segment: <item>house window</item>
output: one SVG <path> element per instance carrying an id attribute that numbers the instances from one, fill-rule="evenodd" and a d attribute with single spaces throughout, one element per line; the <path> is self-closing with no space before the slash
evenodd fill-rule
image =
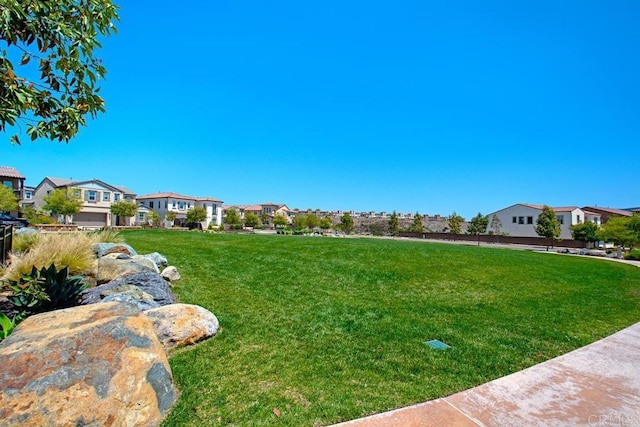
<path id="1" fill-rule="evenodd" d="M 178 209 L 180 210 L 184 210 L 185 208 L 185 202 L 180 201 L 179 203 L 178 201 Z"/>
<path id="2" fill-rule="evenodd" d="M 154 207 L 154 202 L 152 201 L 149 202 L 149 206 L 152 210 Z"/>
<path id="3" fill-rule="evenodd" d="M 533 223 L 533 218 L 532 216 L 528 216 L 527 219 L 527 224 L 532 225 Z"/>
<path id="4" fill-rule="evenodd" d="M 96 191 L 89 191 L 88 194 L 88 200 L 92 202 L 94 202 L 96 201 L 96 197 L 97 195 Z"/>
<path id="5" fill-rule="evenodd" d="M 164 207 L 166 210 L 168 207 L 168 201 L 165 200 Z"/>
<path id="6" fill-rule="evenodd" d="M 582 222 L 581 217 L 580 215 L 577 215 L 577 223 L 580 224 Z"/>
<path id="7" fill-rule="evenodd" d="M 187 204 L 187 208 L 191 209 L 189 208 L 191 208 L 191 204 L 189 201 Z"/>
<path id="8" fill-rule="evenodd" d="M 518 217 L 514 216 L 512 218 L 512 223 L 515 223 L 513 224 L 517 223 L 517 218 Z"/>
<path id="9" fill-rule="evenodd" d="M 176 201 L 174 201 L 176 200 L 172 201 L 172 206 L 174 210 L 176 207 Z"/>
<path id="10" fill-rule="evenodd" d="M 519 218 L 518 216 L 518 224 L 524 224 L 524 216 L 520 216 Z"/>
<path id="11" fill-rule="evenodd" d="M 106 191 L 104 192 L 103 193 L 103 201 L 110 201 L 110 192 Z"/>
<path id="12" fill-rule="evenodd" d="M 32 199 L 32 192 L 30 191 L 25 191 L 25 199 Z"/>
<path id="13" fill-rule="evenodd" d="M 114 193 L 114 201 L 119 201 L 120 199 L 120 193 Z"/>
<path id="14" fill-rule="evenodd" d="M 14 186 L 12 181 L 3 181 L 3 185 L 10 188 L 14 188 L 12 187 Z"/>
<path id="15" fill-rule="evenodd" d="M 564 215 L 557 215 L 557 219 L 560 224 L 564 224 Z"/>
<path id="16" fill-rule="evenodd" d="M 74 189 L 74 193 L 75 197 L 80 198 L 82 193 L 80 189 Z"/>
<path id="17" fill-rule="evenodd" d="M 145 217 L 145 214 L 143 213 L 138 213 L 138 220 L 140 221 L 144 221 Z"/>

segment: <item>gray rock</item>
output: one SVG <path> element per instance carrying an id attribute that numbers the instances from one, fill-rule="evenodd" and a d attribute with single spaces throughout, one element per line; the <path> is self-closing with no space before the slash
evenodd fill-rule
<path id="1" fill-rule="evenodd" d="M 161 254 L 157 252 L 153 252 L 153 253 L 142 255 L 142 257 L 152 260 L 158 267 L 166 267 L 168 264 L 167 258 Z"/>
<path id="2" fill-rule="evenodd" d="M 157 273 L 148 271 L 146 272 L 132 273 L 123 275 L 115 279 L 108 283 L 91 288 L 84 291 L 81 296 L 82 304 L 91 304 L 99 302 L 113 290 L 125 285 L 132 285 L 138 288 L 145 293 L 151 295 L 154 301 L 161 305 L 172 304 L 176 302 L 176 298 L 171 291 L 169 283 Z"/>
<path id="3" fill-rule="evenodd" d="M 94 243 L 93 248 L 98 258 L 99 258 L 111 253 L 124 253 L 128 255 L 137 255 L 137 252 L 129 245 L 122 243 Z"/>
<path id="4" fill-rule="evenodd" d="M 168 266 L 161 272 L 161 276 L 167 280 L 171 282 L 176 281 L 181 279 L 181 277 L 175 266 Z"/>
<path id="5" fill-rule="evenodd" d="M 22 227 L 14 230 L 15 235 L 28 235 L 37 234 L 40 232 L 36 229 L 27 227 Z"/>
<path id="6" fill-rule="evenodd" d="M 141 311 L 157 308 L 162 306 L 158 303 L 152 300 L 154 299 L 149 300 L 143 299 L 136 299 L 130 295 L 122 294 L 111 294 L 102 299 L 102 303 L 110 302 L 114 302 L 127 303 L 135 306 Z"/>
<path id="7" fill-rule="evenodd" d="M 171 304 L 159 308 L 148 310 L 144 312 L 151 320 L 158 338 L 166 350 L 181 346 L 190 345 L 213 336 L 216 334 L 219 328 L 219 322 L 215 315 L 206 309 L 200 306 L 187 304 Z"/>
<path id="8" fill-rule="evenodd" d="M 587 251 L 587 255 L 592 256 L 606 257 L 607 256 L 607 252 L 603 250 L 591 249 Z"/>
<path id="9" fill-rule="evenodd" d="M 126 274 L 142 272 L 151 272 L 158 273 L 158 268 L 153 261 L 139 256 L 131 256 L 119 253 L 111 253 L 97 259 L 93 263 L 91 275 L 96 278 L 97 283 L 106 283 L 122 275 Z"/>
<path id="10" fill-rule="evenodd" d="M 149 318 L 130 304 L 108 303 L 59 310 L 32 316 L 23 321 L 0 346 L 0 424 L 10 426 L 158 426 L 177 398 L 169 364 Z"/>

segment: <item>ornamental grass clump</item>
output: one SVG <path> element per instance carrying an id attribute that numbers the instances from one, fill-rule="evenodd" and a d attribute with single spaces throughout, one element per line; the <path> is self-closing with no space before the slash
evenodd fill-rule
<path id="1" fill-rule="evenodd" d="M 94 243 L 124 243 L 124 239 L 120 233 L 114 229 L 108 228 L 97 231 L 89 233 L 90 238 L 92 239 Z"/>
<path id="2" fill-rule="evenodd" d="M 60 267 L 68 267 L 69 274 L 78 274 L 88 270 L 95 259 L 95 254 L 92 248 L 96 238 L 84 233 L 54 233 L 50 234 L 41 234 L 27 251 L 20 253 L 11 253 L 10 263 L 1 280 L 18 280 L 21 276 L 29 274 L 34 266 L 39 269 L 55 264 Z"/>

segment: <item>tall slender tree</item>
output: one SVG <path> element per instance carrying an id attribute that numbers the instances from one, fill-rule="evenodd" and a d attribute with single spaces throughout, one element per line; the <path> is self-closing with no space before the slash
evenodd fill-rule
<path id="1" fill-rule="evenodd" d="M 546 250 L 549 251 L 549 243 L 552 243 L 552 239 L 557 239 L 561 233 L 561 225 L 554 210 L 546 204 L 543 208 L 542 213 L 538 216 L 535 228 L 536 233 L 547 240 Z"/>
<path id="2" fill-rule="evenodd" d="M 389 232 L 394 237 L 398 235 L 399 229 L 399 222 L 397 214 L 395 210 L 392 213 L 388 222 Z"/>

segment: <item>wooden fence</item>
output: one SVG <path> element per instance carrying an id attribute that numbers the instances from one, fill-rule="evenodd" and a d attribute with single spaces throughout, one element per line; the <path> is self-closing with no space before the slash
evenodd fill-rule
<path id="1" fill-rule="evenodd" d="M 5 265 L 7 260 L 8 254 L 12 248 L 13 230 L 13 226 L 9 225 L 0 225 L 0 264 Z"/>
<path id="2" fill-rule="evenodd" d="M 491 235 L 454 234 L 450 233 L 422 233 L 400 232 L 399 236 L 406 237 L 428 239 L 477 242 L 511 244 L 532 245 L 541 246 L 552 246 L 572 248 L 583 248 L 587 246 L 584 242 L 572 240 L 550 240 L 540 237 L 521 237 L 513 236 Z"/>

